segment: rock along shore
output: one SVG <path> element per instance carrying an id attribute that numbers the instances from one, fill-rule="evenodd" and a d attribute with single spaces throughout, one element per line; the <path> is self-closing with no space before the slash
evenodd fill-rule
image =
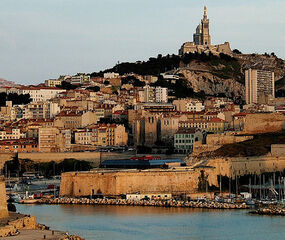
<path id="1" fill-rule="evenodd" d="M 285 210 L 284 208 L 272 207 L 270 208 L 258 208 L 257 210 L 251 211 L 250 212 L 251 214 L 266 215 L 272 215 L 285 216 Z"/>
<path id="2" fill-rule="evenodd" d="M 249 207 L 244 203 L 240 204 L 226 203 L 220 203 L 212 201 L 199 202 L 193 201 L 188 201 L 166 200 L 139 200 L 139 201 L 120 199 L 99 199 L 77 198 L 56 198 L 54 199 L 42 199 L 37 202 L 39 204 L 71 204 L 94 205 L 115 205 L 138 206 L 144 206 L 167 207 L 176 207 L 195 208 L 218 209 L 248 209 Z"/>

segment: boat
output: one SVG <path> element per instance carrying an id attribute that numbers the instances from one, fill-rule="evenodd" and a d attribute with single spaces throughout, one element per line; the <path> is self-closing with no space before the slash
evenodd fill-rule
<path id="1" fill-rule="evenodd" d="M 38 203 L 38 199 L 22 199 L 17 202 L 20 204 L 33 204 Z"/>
<path id="2" fill-rule="evenodd" d="M 18 200 L 18 203 L 21 204 L 34 204 L 38 202 L 39 200 L 40 199 L 36 199 L 34 194 L 30 195 L 29 194 L 27 190 L 26 193 L 24 197 L 24 198 Z"/>

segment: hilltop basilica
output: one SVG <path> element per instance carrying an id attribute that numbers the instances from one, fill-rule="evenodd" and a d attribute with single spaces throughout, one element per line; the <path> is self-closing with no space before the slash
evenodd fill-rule
<path id="1" fill-rule="evenodd" d="M 192 53 L 196 52 L 200 53 L 204 52 L 206 53 L 211 52 L 215 54 L 223 53 L 231 55 L 232 53 L 229 42 L 225 42 L 224 44 L 215 45 L 211 45 L 211 38 L 209 28 L 209 20 L 207 16 L 207 9 L 205 5 L 204 10 L 204 14 L 200 24 L 197 26 L 196 31 L 193 35 L 193 42 L 187 42 L 183 44 L 179 50 L 179 55 L 182 55 L 186 53 L 192 52 Z"/>

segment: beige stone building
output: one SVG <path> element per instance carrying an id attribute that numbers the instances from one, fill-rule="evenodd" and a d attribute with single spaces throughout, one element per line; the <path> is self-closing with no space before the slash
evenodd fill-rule
<path id="1" fill-rule="evenodd" d="M 75 142 L 76 144 L 85 145 L 106 146 L 122 146 L 127 145 L 128 141 L 128 135 L 123 125 L 109 124 L 101 124 L 99 125 L 91 126 L 85 129 L 79 129 L 75 131 Z"/>
<path id="2" fill-rule="evenodd" d="M 61 85 L 61 80 L 59 79 L 47 79 L 49 80 L 45 80 L 45 86 L 48 87 L 58 87 L 56 86 Z"/>
<path id="3" fill-rule="evenodd" d="M 1 131 L 0 129 L 0 140 L 16 139 L 25 138 L 26 134 L 21 132 L 21 130 L 16 128 L 14 129 L 5 129 Z"/>
<path id="4" fill-rule="evenodd" d="M 71 131 L 66 129 L 61 130 L 57 128 L 39 128 L 39 132 L 38 136 L 39 142 L 38 141 L 39 147 L 39 152 L 65 152 L 70 151 L 71 147 Z"/>
<path id="5" fill-rule="evenodd" d="M 181 119 L 184 119 L 184 116 L 177 115 L 173 114 L 165 114 L 157 113 L 146 112 L 139 118 L 134 120 L 132 125 L 133 133 L 134 144 L 137 145 L 153 146 L 158 140 L 166 144 L 171 145 L 173 144 L 174 133 L 178 130 L 178 124 Z"/>
<path id="6" fill-rule="evenodd" d="M 54 122 L 54 126 L 59 128 L 70 129 L 75 129 L 85 127 L 92 124 L 96 124 L 98 121 L 98 115 L 94 112 L 89 111 L 85 112 L 73 110 L 64 110 L 57 115 Z"/>
<path id="7" fill-rule="evenodd" d="M 175 105 L 177 111 L 182 112 L 191 112 L 195 111 L 196 112 L 200 112 L 204 110 L 205 108 L 205 107 L 202 102 L 196 99 L 184 98 L 185 99 L 181 99 L 175 100 L 173 101 L 173 105 Z"/>
<path id="8" fill-rule="evenodd" d="M 206 131 L 212 133 L 222 133 L 229 128 L 229 123 L 219 118 L 212 118 L 208 120 L 197 119 L 199 120 L 194 120 L 180 121 L 179 124 L 179 128 L 198 128 Z"/>
<path id="9" fill-rule="evenodd" d="M 249 69 L 245 71 L 245 75 L 246 95 L 246 103 L 249 104 L 265 104 L 267 103 L 275 97 L 274 76 L 274 72 L 262 70 L 254 69 Z"/>

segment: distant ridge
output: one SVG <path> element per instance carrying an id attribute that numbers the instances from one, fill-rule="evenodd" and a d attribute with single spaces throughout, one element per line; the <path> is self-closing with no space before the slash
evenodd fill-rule
<path id="1" fill-rule="evenodd" d="M 14 87 L 18 85 L 14 83 L 15 82 L 10 81 L 0 78 L 0 87 Z"/>

